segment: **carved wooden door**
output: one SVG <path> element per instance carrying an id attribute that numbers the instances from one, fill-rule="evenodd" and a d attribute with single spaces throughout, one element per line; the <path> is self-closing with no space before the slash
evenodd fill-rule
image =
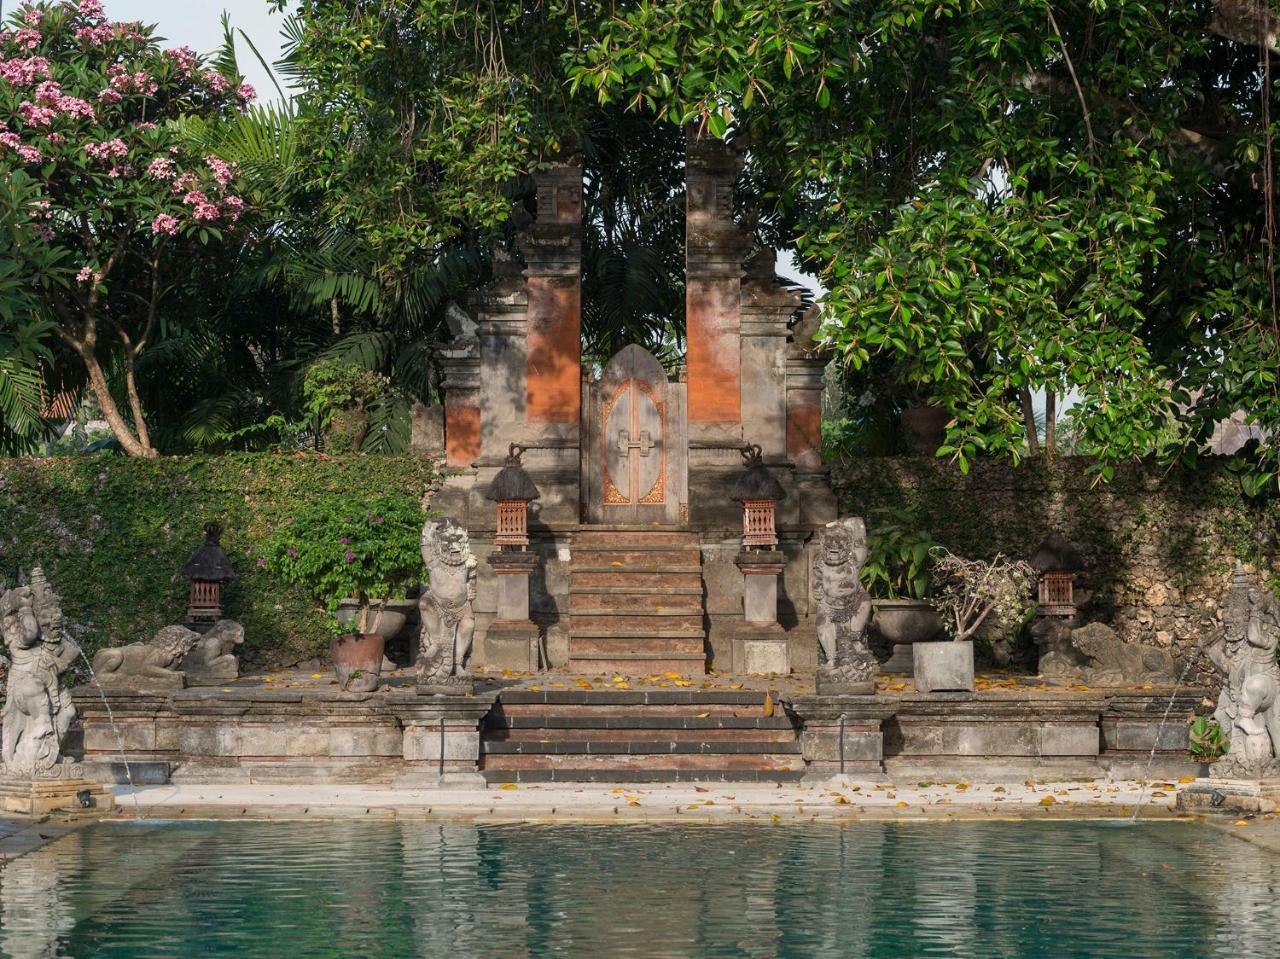
<path id="1" fill-rule="evenodd" d="M 676 438 L 682 437 L 683 410 L 678 389 L 668 382 L 665 370 L 651 354 L 634 344 L 623 349 L 610 361 L 595 389 L 595 401 L 588 406 L 591 422 L 587 423 L 591 459 L 587 514 L 590 521 L 608 523 L 675 523 L 683 490 L 683 448 L 672 442 L 673 425 Z"/>

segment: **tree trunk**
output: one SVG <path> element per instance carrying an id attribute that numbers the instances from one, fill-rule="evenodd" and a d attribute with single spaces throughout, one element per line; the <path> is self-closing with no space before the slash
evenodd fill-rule
<path id="1" fill-rule="evenodd" d="M 1029 455 L 1037 457 L 1040 453 L 1040 446 L 1035 421 L 1031 394 L 1029 390 L 1024 388 L 1019 391 L 1020 402 L 1026 430 Z"/>
<path id="2" fill-rule="evenodd" d="M 1056 452 L 1056 426 L 1057 406 L 1056 393 L 1049 389 L 1046 393 L 1045 434 L 1045 452 L 1048 457 L 1053 457 Z"/>
<path id="3" fill-rule="evenodd" d="M 89 351 L 81 350 L 80 354 L 88 373 L 90 386 L 102 410 L 103 415 L 117 440 L 128 455 L 143 458 L 156 458 L 158 454 L 148 441 L 140 438 L 129 426 L 112 395 L 104 373 L 95 356 Z"/>

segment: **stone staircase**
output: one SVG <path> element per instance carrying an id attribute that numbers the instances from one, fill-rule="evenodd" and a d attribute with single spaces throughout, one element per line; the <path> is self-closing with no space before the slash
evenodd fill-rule
<path id="1" fill-rule="evenodd" d="M 757 691 L 665 690 L 514 690 L 501 692 L 482 729 L 480 769 L 487 783 L 608 782 L 649 783 L 719 781 L 746 782 L 792 782 L 800 779 L 805 767 L 796 730 L 780 706 L 771 709 L 766 693 Z"/>
<path id="2" fill-rule="evenodd" d="M 569 668 L 583 674 L 621 673 L 628 675 L 648 675 L 672 672 L 684 675 L 705 675 L 702 563 L 698 537 L 693 533 L 658 530 L 603 529 L 582 531 L 574 535 L 570 573 L 570 617 Z"/>

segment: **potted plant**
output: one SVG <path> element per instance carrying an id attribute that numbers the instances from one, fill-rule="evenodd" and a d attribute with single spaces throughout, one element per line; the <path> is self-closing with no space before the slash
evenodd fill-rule
<path id="1" fill-rule="evenodd" d="M 1031 590 L 1036 581 L 1035 571 L 1027 563 L 998 554 L 990 561 L 964 559 L 941 548 L 933 550 L 932 584 L 935 603 L 952 641 L 917 643 L 912 648 L 915 682 L 918 691 L 974 691 L 974 655 L 972 639 L 989 617 L 994 616 L 1003 622 L 1016 622 L 1025 616 L 1031 604 Z"/>
<path id="2" fill-rule="evenodd" d="M 420 548 L 423 513 L 417 500 L 403 493 L 369 497 L 329 496 L 316 499 L 297 509 L 287 523 L 274 532 L 266 548 L 268 566 L 286 582 L 306 587 L 325 607 L 334 636 L 329 647 L 334 668 L 343 690 L 372 691 L 378 686 L 387 639 L 381 629 L 388 601 L 403 598 L 408 587 L 422 581 L 424 571 Z M 338 616 L 342 598 L 355 597 L 358 605 L 355 617 Z"/>
<path id="3" fill-rule="evenodd" d="M 888 672 L 908 672 L 912 669 L 911 648 L 914 643 L 931 640 L 942 631 L 942 623 L 934 606 L 927 598 L 930 588 L 930 569 L 933 551 L 939 547 L 928 533 L 920 529 L 911 514 L 902 509 L 884 508 L 872 512 L 868 532 L 868 559 L 862 570 L 863 584 L 873 596 L 874 626 L 882 637 L 891 645 L 892 651 L 883 668 Z"/>

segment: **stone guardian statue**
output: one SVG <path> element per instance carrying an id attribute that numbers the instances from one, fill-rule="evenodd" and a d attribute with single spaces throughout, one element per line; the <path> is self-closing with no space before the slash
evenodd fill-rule
<path id="1" fill-rule="evenodd" d="M 61 762 L 60 744 L 76 714 L 69 690 L 62 687 L 61 677 L 80 655 L 80 647 L 65 634 L 60 602 L 39 567 L 33 571 L 31 583 L 6 590 L 0 585 L 0 626 L 10 662 L 2 717 L 3 731 L 0 746 L 0 773 L 7 777 L 29 779 L 65 779 L 70 765 Z"/>
<path id="2" fill-rule="evenodd" d="M 1277 646 L 1280 642 L 1280 603 L 1273 594 L 1250 583 L 1242 568 L 1238 564 L 1225 603 L 1222 639 L 1204 649 L 1225 678 L 1214 717 L 1230 743 L 1228 753 L 1217 765 L 1214 777 L 1230 779 L 1257 779 L 1280 774 L 1280 669 L 1276 659 Z"/>
<path id="3" fill-rule="evenodd" d="M 475 624 L 473 606 L 475 600 L 478 562 L 471 550 L 468 531 L 452 518 L 427 520 L 422 533 L 422 556 L 430 578 L 419 601 L 421 625 L 418 665 L 418 683 L 425 686 L 462 686 L 470 681 L 465 668 L 471 650 Z"/>
<path id="4" fill-rule="evenodd" d="M 818 694 L 865 694 L 874 691 L 873 677 L 878 664 L 867 643 L 867 631 L 872 613 L 871 597 L 861 583 L 860 574 L 868 554 L 866 524 L 860 517 L 850 517 L 827 524 L 822 532 L 819 553 L 812 574 L 813 595 L 817 603 L 817 633 L 824 662 L 819 666 L 817 676 Z"/>

